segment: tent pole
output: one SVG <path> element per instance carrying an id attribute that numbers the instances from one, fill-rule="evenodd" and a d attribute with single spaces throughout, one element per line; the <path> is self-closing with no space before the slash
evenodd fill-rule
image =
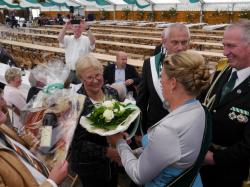
<path id="1" fill-rule="evenodd" d="M 200 23 L 203 23 L 204 19 L 203 20 L 204 16 L 204 8 L 205 4 L 204 1 L 200 1 L 201 6 L 200 11 Z"/>
<path id="2" fill-rule="evenodd" d="M 114 3 L 113 7 L 114 5 L 113 17 L 114 22 L 116 19 L 116 5 Z"/>

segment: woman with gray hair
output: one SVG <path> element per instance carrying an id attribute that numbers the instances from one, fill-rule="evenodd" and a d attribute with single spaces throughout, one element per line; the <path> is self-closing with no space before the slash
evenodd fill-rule
<path id="1" fill-rule="evenodd" d="M 5 79 L 7 83 L 6 87 L 5 85 L 3 96 L 8 106 L 12 107 L 13 110 L 12 115 L 12 123 L 14 127 L 18 129 L 22 127 L 22 124 L 20 120 L 20 110 L 25 106 L 26 102 L 26 94 L 20 89 L 19 88 L 22 82 L 21 73 L 21 72 L 19 69 L 15 68 L 11 68 L 5 71 Z"/>
<path id="2" fill-rule="evenodd" d="M 77 173 L 84 187 L 95 187 L 99 186 L 116 187 L 117 185 L 117 180 L 116 163 L 114 162 L 119 162 L 120 158 L 118 154 L 116 149 L 109 146 L 105 137 L 100 136 L 96 134 L 92 134 L 88 132 L 78 123 L 74 136 L 71 147 L 71 164 L 73 171 Z M 76 66 L 76 74 L 82 83 L 82 87 L 78 91 L 79 94 L 83 94 L 87 96 L 85 100 L 84 107 L 81 115 L 85 116 L 89 114 L 92 110 L 94 104 L 102 102 L 108 99 L 118 99 L 118 95 L 116 90 L 110 87 L 104 86 L 103 73 L 103 67 L 101 63 L 92 55 L 87 55 L 78 59 Z"/>

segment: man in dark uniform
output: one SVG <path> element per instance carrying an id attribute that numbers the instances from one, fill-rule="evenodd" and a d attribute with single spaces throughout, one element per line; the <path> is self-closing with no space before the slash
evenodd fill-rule
<path id="1" fill-rule="evenodd" d="M 231 187 L 241 187 L 243 180 L 247 178 L 249 169 L 250 149 L 250 20 L 243 20 L 235 24 L 231 25 L 225 30 L 223 42 L 224 48 L 224 55 L 227 56 L 229 66 L 222 71 L 214 80 L 207 94 L 205 101 L 211 112 L 213 121 L 213 143 L 205 158 L 205 165 L 201 171 L 204 187 L 220 187 L 224 186 Z"/>
<path id="2" fill-rule="evenodd" d="M 136 100 L 138 105 L 142 112 L 142 128 L 145 133 L 148 128 L 160 120 L 166 115 L 168 114 L 168 110 L 163 107 L 164 100 L 162 94 L 160 83 L 160 74 L 162 65 L 161 62 L 164 58 L 166 54 L 171 54 L 187 50 L 189 46 L 190 34 L 189 30 L 186 26 L 182 24 L 177 23 L 171 25 L 166 29 L 164 31 L 165 41 L 164 45 L 166 50 L 165 51 L 165 55 L 161 52 L 154 56 L 150 58 L 145 60 L 143 65 L 142 72 L 142 80 L 139 86 L 137 99 Z"/>

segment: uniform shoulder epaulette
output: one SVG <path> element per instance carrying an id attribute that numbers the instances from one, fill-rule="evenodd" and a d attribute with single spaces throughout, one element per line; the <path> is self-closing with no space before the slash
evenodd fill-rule
<path id="1" fill-rule="evenodd" d="M 228 64 L 228 59 L 227 58 L 223 58 L 219 60 L 216 66 L 216 71 L 222 71 L 224 68 L 225 70 L 225 68 Z"/>

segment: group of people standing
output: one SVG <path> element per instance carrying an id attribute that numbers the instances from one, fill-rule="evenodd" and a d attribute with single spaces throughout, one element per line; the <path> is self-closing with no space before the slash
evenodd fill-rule
<path id="1" fill-rule="evenodd" d="M 194 51 L 189 51 L 190 34 L 189 30 L 185 25 L 177 23 L 171 25 L 162 31 L 162 44 L 156 47 L 155 54 L 144 62 L 141 76 L 139 76 L 134 67 L 127 64 L 127 55 L 123 52 L 117 52 L 117 63 L 108 65 L 103 70 L 103 65 L 89 52 L 95 48 L 95 38 L 89 26 L 83 21 L 77 24 L 66 23 L 58 37 L 61 46 L 65 48 L 66 63 L 71 71 L 70 79 L 72 83 L 81 83 L 77 93 L 87 95 L 82 113 L 85 116 L 89 114 L 94 104 L 99 103 L 111 98 L 121 101 L 120 91 L 109 86 L 116 82 L 124 84 L 126 92 L 132 91 L 142 115 L 141 130 L 135 135 L 135 142 L 138 148 L 133 149 L 124 138 L 126 134 L 120 133 L 107 137 L 89 133 L 78 123 L 71 146 L 70 168 L 77 173 L 84 187 L 94 187 L 100 186 L 115 187 L 118 183 L 118 170 L 122 165 L 129 177 L 138 185 L 143 185 L 147 187 L 159 187 L 169 185 L 203 187 L 231 186 L 240 187 L 249 174 L 250 142 L 249 106 L 250 66 L 250 20 L 243 20 L 229 26 L 225 31 L 223 40 L 224 54 L 228 59 L 228 65 L 220 72 L 216 72 L 213 76 L 209 73 L 209 69 L 203 57 Z M 72 29 L 75 35 L 67 36 L 66 31 Z M 86 36 L 81 34 L 85 30 Z M 202 102 L 208 107 L 203 107 Z M 64 171 L 61 176 L 66 176 Z M 18 78 L 14 82 L 18 83 Z"/>

